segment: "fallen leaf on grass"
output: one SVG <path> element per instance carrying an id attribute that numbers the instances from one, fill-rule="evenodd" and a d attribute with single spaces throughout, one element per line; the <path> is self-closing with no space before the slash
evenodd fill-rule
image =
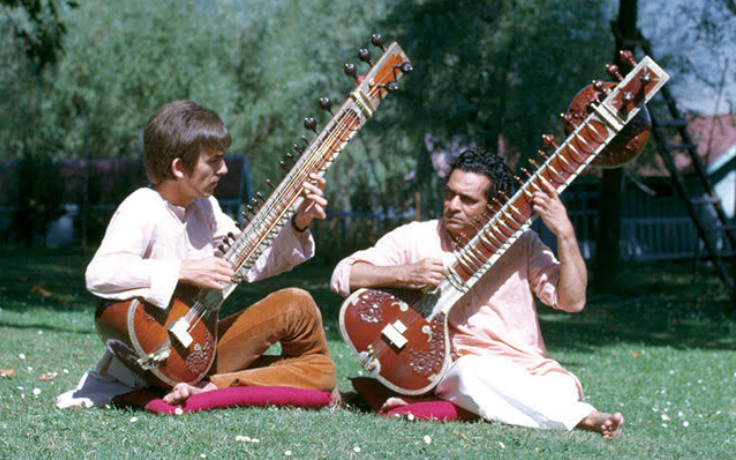
<path id="1" fill-rule="evenodd" d="M 639 352 L 634 351 L 630 353 L 630 356 L 636 358 L 641 356 Z"/>
<path id="2" fill-rule="evenodd" d="M 54 379 L 58 374 L 49 372 L 50 373 L 46 373 L 37 378 L 37 380 L 42 381 L 49 381 Z"/>
<path id="3" fill-rule="evenodd" d="M 468 439 L 466 435 L 461 432 L 457 433 L 456 432 L 455 436 L 461 439 L 466 440 Z"/>
<path id="4" fill-rule="evenodd" d="M 14 376 L 15 372 L 15 369 L 0 369 L 0 377 L 10 377 Z"/>
<path id="5" fill-rule="evenodd" d="M 54 294 L 50 291 L 46 289 L 46 287 L 44 283 L 39 284 L 35 285 L 30 289 L 31 292 L 35 292 L 39 293 L 42 297 L 46 298 L 53 297 Z"/>

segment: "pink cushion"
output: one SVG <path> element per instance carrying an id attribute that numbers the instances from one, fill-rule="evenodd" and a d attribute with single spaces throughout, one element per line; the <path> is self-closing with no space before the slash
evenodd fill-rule
<path id="1" fill-rule="evenodd" d="M 259 407 L 271 406 L 284 407 L 297 407 L 311 409 L 317 409 L 329 405 L 332 400 L 330 393 L 316 390 L 288 387 L 248 386 L 233 386 L 194 395 L 190 397 L 180 405 L 171 405 L 149 392 L 147 397 L 139 398 L 128 398 L 128 401 L 134 401 L 134 405 L 139 405 L 151 412 L 162 414 L 173 414 L 179 409 L 183 412 L 192 412 L 219 408 L 252 406 Z"/>
<path id="2" fill-rule="evenodd" d="M 386 411 L 381 408 L 387 399 L 394 396 L 400 396 L 380 383 L 377 379 L 365 377 L 358 377 L 351 380 L 356 391 L 375 412 L 385 416 L 406 415 L 410 414 L 420 420 L 435 420 L 439 421 L 458 420 L 478 420 L 478 416 L 459 407 L 448 401 L 442 400 L 432 395 L 418 398 L 406 397 L 401 397 L 408 401 L 414 401 L 407 405 L 394 408 Z"/>

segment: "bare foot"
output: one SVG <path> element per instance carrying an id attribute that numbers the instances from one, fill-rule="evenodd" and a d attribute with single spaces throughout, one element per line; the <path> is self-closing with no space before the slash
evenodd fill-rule
<path id="1" fill-rule="evenodd" d="M 381 410 L 385 410 L 387 411 L 399 407 L 403 407 L 414 403 L 432 401 L 436 401 L 437 397 L 431 395 L 429 396 L 393 396 L 388 398 L 382 405 Z"/>
<path id="2" fill-rule="evenodd" d="M 624 418 L 622 414 L 618 412 L 611 414 L 594 411 L 580 422 L 577 427 L 583 429 L 598 432 L 606 439 L 613 439 L 619 437 L 622 433 L 624 422 Z"/>
<path id="3" fill-rule="evenodd" d="M 196 385 L 192 385 L 185 383 L 177 383 L 168 394 L 163 397 L 163 401 L 169 404 L 180 404 L 193 395 L 217 389 L 217 387 L 212 383 L 203 381 Z"/>

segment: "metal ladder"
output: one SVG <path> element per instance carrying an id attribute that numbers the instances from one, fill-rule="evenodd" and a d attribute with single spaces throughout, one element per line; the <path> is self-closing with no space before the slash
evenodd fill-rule
<path id="1" fill-rule="evenodd" d="M 716 193 L 706 173 L 705 167 L 697 151 L 697 146 L 693 141 L 688 130 L 688 121 L 682 116 L 668 87 L 664 86 L 655 98 L 663 100 L 667 112 L 661 117 L 650 108 L 652 123 L 652 130 L 657 150 L 669 171 L 674 186 L 697 230 L 699 238 L 703 243 L 708 256 L 722 281 L 732 293 L 732 300 L 728 308 L 729 312 L 736 312 L 736 285 L 733 275 L 724 259 L 735 254 L 736 248 L 736 234 L 733 222 L 726 215 L 720 198 Z M 672 154 L 682 152 L 688 155 L 696 173 L 699 192 L 691 193 L 681 172 L 677 168 Z M 624 40 L 624 46 L 628 48 L 639 46 L 646 55 L 653 57 L 650 43 L 639 30 L 637 40 Z M 718 236 L 728 241 L 730 247 L 721 252 L 717 246 Z M 708 219 L 703 211 L 708 207 L 712 210 Z M 680 143 L 672 143 L 679 136 Z"/>

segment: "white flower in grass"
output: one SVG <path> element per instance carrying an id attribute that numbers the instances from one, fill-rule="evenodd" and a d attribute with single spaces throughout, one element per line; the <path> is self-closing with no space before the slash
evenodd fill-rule
<path id="1" fill-rule="evenodd" d="M 21 353 L 18 355 L 21 360 L 25 360 L 26 359 L 26 355 L 23 353 Z"/>
<path id="2" fill-rule="evenodd" d="M 660 425 L 664 428 L 666 428 L 669 426 L 665 423 L 663 423 Z"/>
<path id="3" fill-rule="evenodd" d="M 425 435 L 423 438 L 425 444 L 431 444 L 432 440 L 430 436 L 429 435 Z"/>
<path id="4" fill-rule="evenodd" d="M 409 421 L 413 421 L 415 420 L 415 416 L 413 414 L 409 413 L 407 417 L 407 418 Z"/>
<path id="5" fill-rule="evenodd" d="M 661 417 L 662 420 L 665 421 L 669 421 L 670 419 L 670 417 L 668 415 L 664 414 L 662 414 Z"/>
<path id="6" fill-rule="evenodd" d="M 200 458 L 204 459 L 207 458 L 207 455 L 203 453 L 200 455 Z"/>
<path id="7" fill-rule="evenodd" d="M 132 417 L 131 417 L 129 421 L 130 423 L 134 423 L 138 421 L 138 417 L 134 416 Z"/>
<path id="8" fill-rule="evenodd" d="M 680 418 L 684 416 L 684 413 L 682 411 L 678 411 L 678 417 L 680 417 Z"/>
<path id="9" fill-rule="evenodd" d="M 34 388 L 33 391 L 34 396 L 36 396 L 40 395 L 41 391 L 39 388 Z"/>
<path id="10" fill-rule="evenodd" d="M 291 456 L 292 454 L 293 453 L 289 450 L 288 450 L 284 452 L 284 455 L 287 456 Z"/>
<path id="11" fill-rule="evenodd" d="M 69 374 L 69 370 L 67 369 L 63 369 L 62 373 L 63 372 L 65 374 Z"/>
<path id="12" fill-rule="evenodd" d="M 38 335 L 43 335 L 43 330 L 38 330 Z"/>
<path id="13" fill-rule="evenodd" d="M 260 443 L 260 439 L 256 438 L 254 438 L 250 441 L 253 443 Z"/>
<path id="14" fill-rule="evenodd" d="M 683 424 L 683 426 L 687 428 L 688 426 L 689 428 L 689 423 L 688 421 L 684 421 Z"/>
<path id="15" fill-rule="evenodd" d="M 29 366 L 27 368 L 28 372 L 33 372 L 33 367 Z"/>
<path id="16" fill-rule="evenodd" d="M 17 389 L 21 391 L 25 390 L 23 389 L 25 388 L 21 386 L 17 386 Z"/>
<path id="17" fill-rule="evenodd" d="M 354 445 L 353 450 L 355 453 L 359 453 L 361 452 L 361 448 L 359 446 L 355 446 Z"/>
<path id="18" fill-rule="evenodd" d="M 503 449 L 507 448 L 506 447 L 504 443 L 499 441 L 498 443 L 501 448 Z"/>
<path id="19" fill-rule="evenodd" d="M 179 407 L 178 407 L 174 410 L 174 414 L 177 415 L 182 415 L 184 413 L 182 409 Z"/>

